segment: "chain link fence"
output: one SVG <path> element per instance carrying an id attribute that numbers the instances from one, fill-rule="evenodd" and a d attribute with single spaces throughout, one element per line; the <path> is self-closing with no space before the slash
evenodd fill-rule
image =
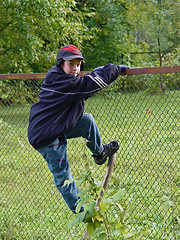
<path id="1" fill-rule="evenodd" d="M 125 193 L 121 203 L 123 209 L 126 213 L 122 219 L 122 212 L 113 206 L 109 214 L 114 221 L 123 223 L 127 231 L 120 235 L 115 234 L 107 239 L 165 239 L 179 239 L 180 235 L 179 225 L 180 221 L 180 187 L 179 175 L 180 171 L 179 150 L 179 114 L 180 100 L 179 96 L 180 78 L 179 72 L 142 74 L 120 76 L 115 82 L 108 87 L 87 100 L 85 110 L 93 115 L 99 128 L 103 144 L 116 139 L 120 141 L 121 145 L 116 157 L 116 162 L 107 193 L 110 194 L 110 190 L 116 191 L 120 189 L 125 189 Z M 44 160 L 39 153 L 32 148 L 28 142 L 27 131 L 29 112 L 32 103 L 38 100 L 38 94 L 43 79 L 8 79 L 0 80 L 0 239 L 47 239 L 78 240 L 83 238 L 87 225 L 83 223 L 67 228 L 68 224 L 73 215 L 67 207 L 55 186 L 53 178 Z M 84 140 L 79 138 L 68 140 L 68 158 L 73 176 L 75 179 L 85 171 L 85 164 L 88 163 L 94 177 L 98 182 L 103 180 L 107 166 L 99 166 L 94 163 L 90 152 L 87 148 Z M 80 184 L 79 189 L 84 187 Z"/>

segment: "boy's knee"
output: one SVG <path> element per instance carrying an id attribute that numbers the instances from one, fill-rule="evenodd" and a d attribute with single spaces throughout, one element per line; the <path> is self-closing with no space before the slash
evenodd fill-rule
<path id="1" fill-rule="evenodd" d="M 85 113 L 84 116 L 86 120 L 86 121 L 90 122 L 94 122 L 94 120 L 93 116 L 89 113 Z"/>

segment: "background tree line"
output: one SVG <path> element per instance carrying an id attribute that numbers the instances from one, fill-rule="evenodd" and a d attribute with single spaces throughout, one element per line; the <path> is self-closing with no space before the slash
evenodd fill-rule
<path id="1" fill-rule="evenodd" d="M 74 44 L 80 48 L 87 60 L 85 66 L 85 70 L 89 70 L 95 67 L 104 65 L 110 62 L 117 64 L 127 64 L 133 67 L 158 66 L 175 65 L 179 64 L 179 41 L 180 37 L 179 30 L 180 23 L 179 16 L 180 5 L 178 0 L 152 0 L 148 1 L 126 0 L 44 0 L 1 0 L 0 7 L 1 11 L 0 18 L 0 73 L 14 73 L 47 72 L 50 67 L 56 63 L 56 55 L 59 48 L 66 44 Z"/>

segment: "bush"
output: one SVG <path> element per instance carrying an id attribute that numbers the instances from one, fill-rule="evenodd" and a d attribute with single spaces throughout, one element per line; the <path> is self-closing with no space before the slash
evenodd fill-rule
<path id="1" fill-rule="evenodd" d="M 34 79 L 32 80 L 1 80 L 0 83 L 0 104 L 5 105 L 16 105 L 21 104 L 32 103 L 38 100 L 38 95 L 40 88 L 41 82 L 43 81 Z"/>

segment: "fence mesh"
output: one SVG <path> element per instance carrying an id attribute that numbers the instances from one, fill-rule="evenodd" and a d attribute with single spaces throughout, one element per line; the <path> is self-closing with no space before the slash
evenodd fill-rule
<path id="1" fill-rule="evenodd" d="M 121 145 L 116 157 L 116 163 L 108 189 L 114 190 L 125 189 L 122 205 L 126 214 L 122 221 L 126 228 L 126 234 L 119 236 L 114 236 L 108 239 L 126 239 L 130 236 L 134 239 L 178 239 L 180 235 L 179 227 L 180 221 L 180 216 L 179 174 L 180 170 L 179 155 L 179 108 L 180 104 L 179 91 L 179 72 L 169 74 L 160 74 L 129 76 L 122 76 L 107 88 L 87 100 L 85 104 L 85 112 L 89 112 L 94 116 L 100 131 L 103 143 L 118 139 Z M 32 148 L 28 142 L 27 135 L 28 120 L 30 107 L 34 101 L 38 100 L 37 96 L 43 79 L 27 80 L 0 80 L 1 91 L 0 102 L 0 210 L 0 239 L 76 239 L 81 240 L 86 230 L 86 224 L 81 224 L 68 228 L 67 224 L 73 215 L 67 207 L 55 186 L 53 178 L 44 160 L 37 151 Z M 74 178 L 78 177 L 85 169 L 85 163 L 88 162 L 94 178 L 101 182 L 104 177 L 107 166 L 99 166 L 94 163 L 90 152 L 86 146 L 86 142 L 82 138 L 68 140 L 68 158 Z M 108 216 L 118 222 L 121 218 L 121 211 L 112 206 Z"/>

